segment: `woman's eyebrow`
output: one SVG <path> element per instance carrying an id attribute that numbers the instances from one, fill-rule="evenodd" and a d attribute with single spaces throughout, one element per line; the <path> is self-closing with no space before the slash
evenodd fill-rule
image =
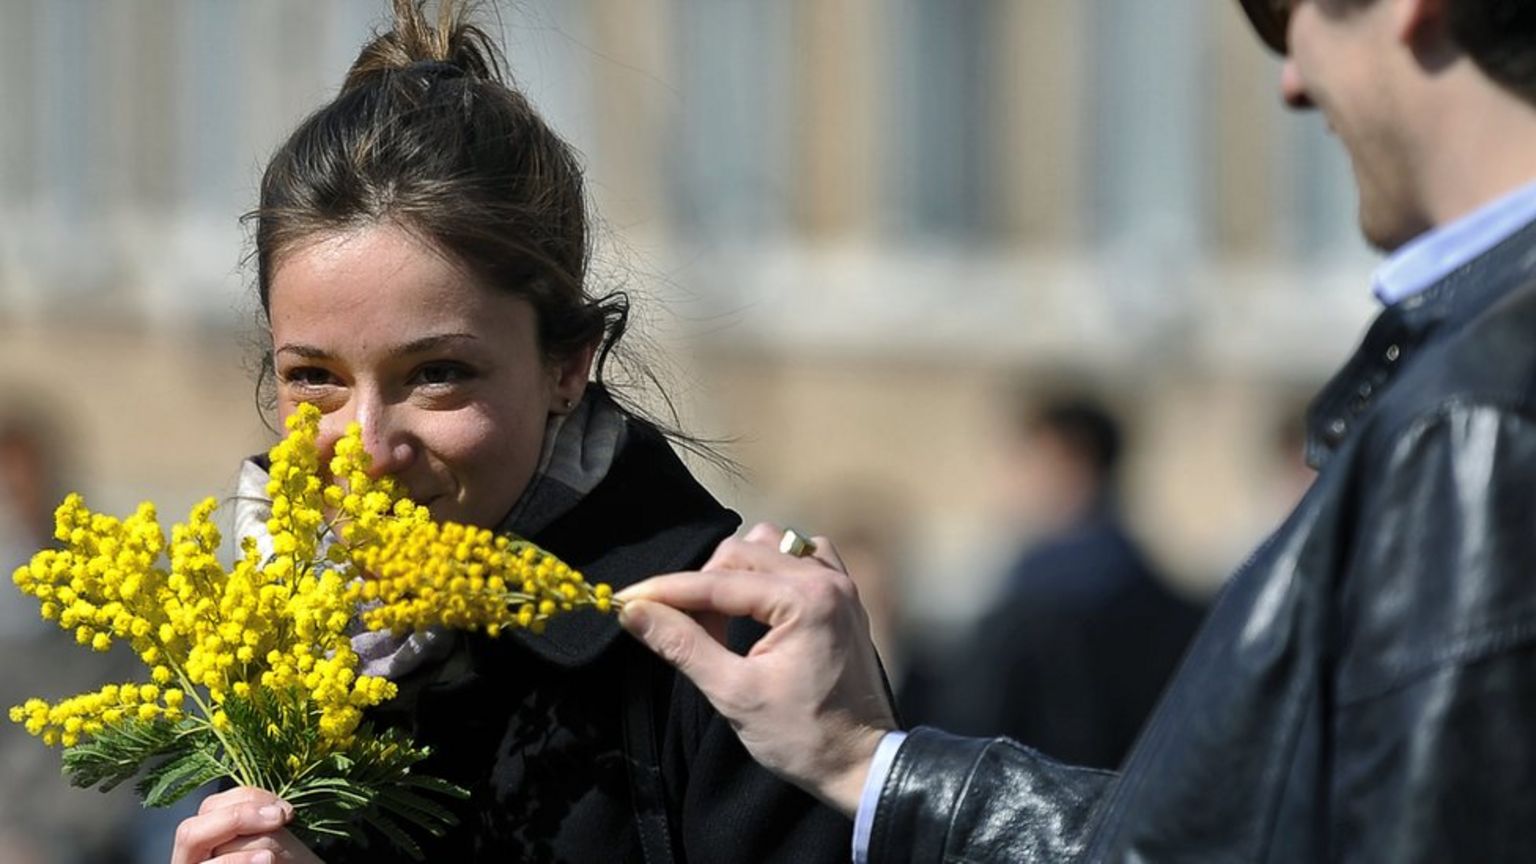
<path id="1" fill-rule="evenodd" d="M 280 354 L 291 353 L 307 359 L 326 359 L 331 356 L 329 352 L 314 346 L 298 343 L 289 343 L 275 349 L 274 354 Z"/>
<path id="2" fill-rule="evenodd" d="M 463 332 L 450 332 L 425 336 L 392 348 L 389 353 L 396 355 L 409 355 L 429 352 L 440 349 L 449 344 L 461 342 L 479 342 L 479 337 L 473 333 Z M 287 343 L 275 349 L 274 354 L 293 354 L 306 359 L 329 359 L 333 356 L 331 352 L 319 347 L 302 343 Z"/>
<path id="3" fill-rule="evenodd" d="M 468 341 L 473 342 L 479 341 L 479 337 L 473 333 L 463 332 L 450 332 L 422 337 L 408 342 L 393 349 L 392 353 L 403 355 L 422 353 L 439 349 L 451 343 Z"/>

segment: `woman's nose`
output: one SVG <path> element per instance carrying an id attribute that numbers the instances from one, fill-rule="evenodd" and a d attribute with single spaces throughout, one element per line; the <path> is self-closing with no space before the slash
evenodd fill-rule
<path id="1" fill-rule="evenodd" d="M 404 419 L 398 410 L 378 401 L 369 401 L 359 405 L 354 418 L 361 428 L 361 437 L 364 448 L 370 457 L 370 476 L 401 475 L 415 457 L 416 450 Z"/>

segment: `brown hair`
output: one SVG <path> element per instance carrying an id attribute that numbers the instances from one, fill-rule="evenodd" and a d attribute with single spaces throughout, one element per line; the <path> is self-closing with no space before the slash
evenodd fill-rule
<path id="1" fill-rule="evenodd" d="M 1489 78 L 1528 102 L 1536 106 L 1536 4 L 1528 0 L 1448 0 L 1446 7 L 1448 29 L 1452 39 Z M 1283 23 L 1298 0 L 1245 0 L 1244 4 L 1264 38 L 1278 49 L 1283 50 Z M 1318 0 L 1321 4 L 1344 8 L 1357 8 L 1370 5 L 1377 0 Z M 1277 32 L 1280 43 L 1276 44 L 1271 40 Z"/>
<path id="2" fill-rule="evenodd" d="M 587 288 L 590 241 L 582 168 L 574 150 L 551 129 L 520 92 L 506 82 L 497 48 L 485 31 L 467 21 L 464 3 L 440 0 L 435 22 L 429 21 L 424 0 L 393 0 L 393 29 L 374 37 L 361 51 L 336 98 L 307 117 L 270 159 L 261 183 L 259 208 L 246 217 L 255 222 L 255 258 L 261 312 L 270 323 L 270 283 L 285 254 L 319 235 L 387 221 L 417 233 L 461 263 L 487 285 L 526 298 L 536 311 L 541 350 L 550 358 L 563 358 L 596 342 L 601 345 L 595 373 L 600 384 L 608 356 L 625 332 L 630 306 L 622 291 L 594 297 Z M 263 360 L 262 381 L 270 377 L 270 354 Z"/>
<path id="3" fill-rule="evenodd" d="M 1528 0 L 1452 0 L 1449 4 L 1449 24 L 1452 38 L 1489 77 L 1528 102 L 1536 106 L 1536 4 Z"/>

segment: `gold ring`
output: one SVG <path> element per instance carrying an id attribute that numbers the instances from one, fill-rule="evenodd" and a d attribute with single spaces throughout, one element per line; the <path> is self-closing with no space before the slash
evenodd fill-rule
<path id="1" fill-rule="evenodd" d="M 779 545 L 779 552 L 795 557 L 806 557 L 816 552 L 816 544 L 811 540 L 793 529 L 786 529 L 783 534 Z"/>

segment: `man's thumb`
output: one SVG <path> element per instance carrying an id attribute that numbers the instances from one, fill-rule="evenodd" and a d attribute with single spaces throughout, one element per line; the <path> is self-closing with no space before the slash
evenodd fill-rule
<path id="1" fill-rule="evenodd" d="M 653 601 L 637 599 L 625 603 L 619 612 L 619 623 L 637 639 L 659 656 L 691 679 L 708 696 L 716 683 L 724 681 L 729 663 L 741 659 L 715 641 L 701 625 L 686 613 Z"/>

